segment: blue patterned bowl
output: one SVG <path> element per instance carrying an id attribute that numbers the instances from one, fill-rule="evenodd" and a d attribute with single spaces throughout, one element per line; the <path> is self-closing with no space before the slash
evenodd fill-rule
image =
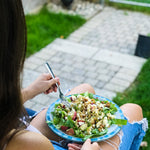
<path id="1" fill-rule="evenodd" d="M 102 141 L 110 138 L 117 134 L 121 129 L 123 127 L 116 125 L 112 125 L 108 128 L 108 132 L 106 134 L 99 137 L 97 137 L 91 138 L 91 141 L 94 142 Z M 81 139 L 83 138 L 80 138 L 68 135 L 60 130 L 59 130 L 52 124 L 48 124 L 49 127 L 54 133 L 63 138 L 69 140 L 76 142 L 85 142 Z M 108 99 L 98 95 L 93 95 L 94 98 L 98 98 L 100 101 L 104 101 L 106 100 L 114 104 L 115 104 L 116 107 L 118 111 L 115 114 L 116 118 L 119 119 L 124 119 L 124 116 L 122 111 L 117 104 L 116 104 L 112 101 Z M 60 103 L 60 99 L 58 99 L 58 100 L 51 104 L 48 109 L 46 115 L 46 122 L 52 121 L 53 120 L 53 116 L 52 116 L 51 112 L 55 110 L 54 109 L 55 104 Z M 67 96 L 69 97 L 72 95 Z"/>

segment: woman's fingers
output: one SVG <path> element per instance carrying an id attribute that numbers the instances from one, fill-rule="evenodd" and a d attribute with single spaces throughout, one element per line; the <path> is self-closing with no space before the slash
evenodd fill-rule
<path id="1" fill-rule="evenodd" d="M 81 150 L 99 150 L 100 148 L 98 144 L 98 143 L 95 142 L 91 144 L 91 140 L 89 139 L 87 139 L 83 145 Z"/>
<path id="2" fill-rule="evenodd" d="M 99 147 L 98 143 L 96 142 L 95 142 L 91 145 L 94 145 L 92 146 L 96 148 Z"/>
<path id="3" fill-rule="evenodd" d="M 80 150 L 82 146 L 82 145 L 74 143 L 70 144 L 68 144 L 68 145 L 69 148 L 67 149 L 72 150 Z"/>
<path id="4" fill-rule="evenodd" d="M 56 78 L 49 80 L 46 81 L 49 83 L 49 87 L 50 87 L 55 84 L 59 82 L 59 78 L 57 76 Z"/>

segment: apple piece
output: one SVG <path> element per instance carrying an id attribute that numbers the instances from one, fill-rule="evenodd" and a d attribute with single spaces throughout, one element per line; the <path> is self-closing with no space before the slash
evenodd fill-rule
<path id="1" fill-rule="evenodd" d="M 60 129 L 63 131 L 65 131 L 69 128 L 65 126 L 61 126 Z"/>
<path id="2" fill-rule="evenodd" d="M 74 131 L 73 128 L 68 129 L 66 130 L 66 134 L 70 135 L 74 135 Z"/>
<path id="3" fill-rule="evenodd" d="M 72 119 L 73 120 L 75 120 L 77 116 L 77 112 L 75 111 L 73 116 Z"/>

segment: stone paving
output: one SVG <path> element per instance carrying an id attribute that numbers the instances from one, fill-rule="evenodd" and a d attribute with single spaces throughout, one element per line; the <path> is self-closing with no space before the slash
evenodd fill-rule
<path id="1" fill-rule="evenodd" d="M 150 27 L 149 29 L 150 23 L 150 16 L 141 13 L 128 11 L 121 10 L 117 10 L 113 8 L 109 7 L 105 7 L 105 9 L 89 21 L 78 30 L 71 34 L 69 38 L 68 39 L 72 41 L 78 42 L 82 44 L 89 45 L 93 47 L 98 47 L 102 49 L 105 49 L 133 55 L 135 50 L 136 45 L 138 36 L 140 34 L 147 35 L 150 31 Z"/>
<path id="2" fill-rule="evenodd" d="M 147 35 L 150 31 L 149 27 L 150 25 L 150 16 L 145 15 L 141 13 L 118 10 L 110 7 L 105 7 L 105 9 L 90 20 L 80 28 L 74 32 L 66 39 L 56 39 L 55 41 L 48 45 L 39 52 L 26 59 L 25 64 L 23 78 L 23 87 L 27 86 L 39 76 L 42 72 L 47 72 L 44 66 L 44 64 L 47 60 L 53 69 L 55 74 L 60 78 L 61 86 L 63 92 L 80 84 L 85 82 L 91 84 L 94 88 L 97 94 L 111 99 L 116 96 L 116 92 L 123 92 L 133 82 L 140 71 L 142 66 L 146 60 L 142 58 L 134 56 L 135 47 L 137 42 L 138 34 L 142 34 Z M 58 98 L 58 93 L 52 93 L 48 95 L 41 94 L 37 96 L 31 100 L 25 103 L 25 106 L 31 108 L 35 110 L 40 110 L 40 108 L 50 105 L 53 102 Z"/>

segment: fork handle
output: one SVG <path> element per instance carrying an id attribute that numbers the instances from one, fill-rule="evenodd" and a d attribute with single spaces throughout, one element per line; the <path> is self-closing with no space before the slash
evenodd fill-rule
<path id="1" fill-rule="evenodd" d="M 45 64 L 45 65 L 47 69 L 51 75 L 54 80 L 55 76 L 49 64 L 48 63 L 47 61 Z M 63 94 L 61 91 L 60 87 L 57 82 L 56 85 L 60 93 Z"/>

